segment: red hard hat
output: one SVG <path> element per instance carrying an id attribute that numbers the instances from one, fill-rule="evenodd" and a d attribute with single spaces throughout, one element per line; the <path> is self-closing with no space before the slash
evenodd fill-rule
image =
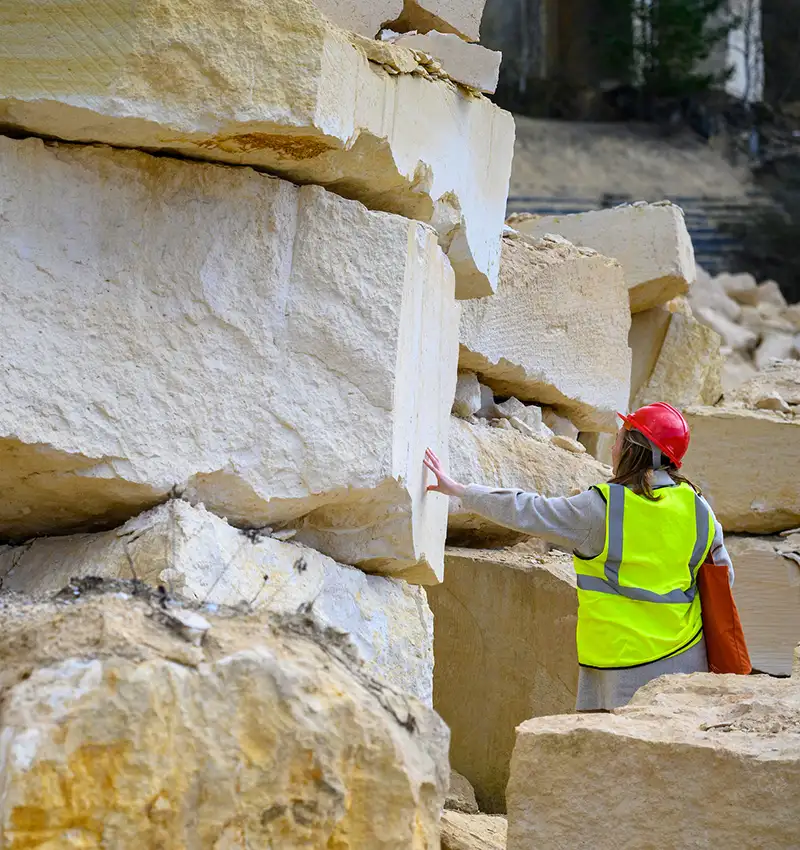
<path id="1" fill-rule="evenodd" d="M 626 429 L 639 431 L 680 469 L 690 441 L 689 427 L 683 415 L 671 405 L 662 402 L 658 402 L 639 409 L 629 416 L 618 414 L 625 424 Z"/>

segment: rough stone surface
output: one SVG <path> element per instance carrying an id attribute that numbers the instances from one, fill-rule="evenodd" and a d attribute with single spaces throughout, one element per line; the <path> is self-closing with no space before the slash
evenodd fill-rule
<path id="1" fill-rule="evenodd" d="M 491 50 L 476 44 L 468 44 L 457 35 L 450 33 L 430 32 L 426 34 L 419 33 L 402 35 L 394 41 L 395 44 L 424 52 L 440 62 L 445 73 L 453 80 L 473 89 L 487 93 L 494 93 L 497 87 L 502 56 L 501 52 Z"/>
<path id="2" fill-rule="evenodd" d="M 530 717 L 574 711 L 578 672 L 575 643 L 577 604 L 574 572 L 569 555 L 553 553 L 543 556 L 506 551 L 448 549 L 444 584 L 428 591 L 435 627 L 434 707 L 451 728 L 451 765 L 472 782 L 481 811 L 492 813 L 505 812 L 505 791 L 517 725 Z"/>
<path id="3" fill-rule="evenodd" d="M 759 299 L 757 282 L 750 273 L 728 274 L 723 273 L 717 276 L 716 280 L 717 284 L 721 284 L 727 294 L 739 303 L 743 305 L 753 305 L 757 304 Z"/>
<path id="4" fill-rule="evenodd" d="M 452 414 L 461 418 L 468 418 L 478 413 L 482 406 L 482 389 L 474 372 L 458 372 Z"/>
<path id="5" fill-rule="evenodd" d="M 582 432 L 579 436 L 579 440 L 586 448 L 588 453 L 606 467 L 609 468 L 613 465 L 612 452 L 613 446 L 616 440 L 616 434 L 600 433 L 588 433 Z"/>
<path id="6" fill-rule="evenodd" d="M 401 15 L 403 8 L 403 0 L 312 0 L 315 4 L 333 23 L 342 28 L 359 34 L 368 38 L 375 38 L 384 24 L 395 20 Z"/>
<path id="7" fill-rule="evenodd" d="M 543 421 L 543 409 L 535 404 L 526 405 L 514 397 L 512 397 L 506 401 L 496 406 L 496 411 L 511 421 L 513 425 L 520 422 L 526 426 L 528 433 L 548 439 L 553 436 L 553 432 Z"/>
<path id="8" fill-rule="evenodd" d="M 477 814 L 479 811 L 475 796 L 475 793 L 470 782 L 460 774 L 451 770 L 450 779 L 450 787 L 445 802 L 445 809 L 460 812 L 467 814 Z"/>
<path id="9" fill-rule="evenodd" d="M 584 430 L 609 431 L 616 429 L 616 412 L 627 406 L 630 384 L 631 354 L 626 342 L 630 321 L 625 282 L 620 265 L 593 252 L 553 239 L 532 240 L 508 235 L 503 240 L 500 280 L 497 295 L 462 304 L 459 367 L 478 372 L 482 382 L 490 385 L 497 393 L 552 406 Z"/>
<path id="10" fill-rule="evenodd" d="M 433 670 L 433 620 L 423 589 L 395 579 L 367 575 L 356 568 L 344 566 L 304 546 L 237 530 L 211 513 L 181 501 L 172 501 L 105 533 L 38 539 L 19 547 L 0 549 L 0 577 L 4 590 L 33 594 L 56 593 L 73 579 L 91 576 L 118 579 L 137 579 L 155 586 L 161 585 L 193 602 L 269 610 L 281 614 L 294 614 L 306 605 L 322 624 L 348 634 L 371 675 L 431 705 Z"/>
<path id="11" fill-rule="evenodd" d="M 749 357 L 740 353 L 733 352 L 725 357 L 721 375 L 722 386 L 726 399 L 737 391 L 739 387 L 758 374 Z"/>
<path id="12" fill-rule="evenodd" d="M 441 850 L 506 850 L 507 828 L 507 822 L 506 817 L 475 814 L 472 815 L 447 811 L 443 813 L 441 828 Z"/>
<path id="13" fill-rule="evenodd" d="M 780 309 L 787 308 L 787 303 L 778 283 L 775 281 L 771 280 L 760 283 L 758 287 L 758 302 L 761 304 L 770 304 Z"/>
<path id="14" fill-rule="evenodd" d="M 800 680 L 698 674 L 661 678 L 637 692 L 631 705 L 611 713 L 539 718 L 523 723 L 518 732 L 508 792 L 508 850 L 561 847 L 582 850 L 618 850 L 622 848 L 789 848 L 798 845 L 797 813 L 800 808 Z"/>
<path id="15" fill-rule="evenodd" d="M 791 675 L 794 649 L 800 641 L 800 533 L 785 538 L 759 538 L 728 536 L 726 545 L 735 567 L 736 577 L 733 590 L 753 665 L 756 670 L 774 675 Z"/>
<path id="16" fill-rule="evenodd" d="M 296 182 L 321 185 L 373 208 L 436 224 L 457 274 L 459 297 L 489 296 L 495 287 L 514 140 L 513 117 L 482 97 L 472 97 L 447 80 L 433 80 L 409 50 L 354 36 L 333 25 L 310 0 L 141 0 L 98 3 L 92 0 L 32 6 L 24 0 L 8 0 L 0 11 L 3 51 L 0 123 L 38 135 L 177 153 L 197 158 L 257 166 Z"/>
<path id="17" fill-rule="evenodd" d="M 406 0 L 404 10 L 398 22 L 405 30 L 427 33 L 433 30 L 445 33 L 456 33 L 467 41 L 476 42 L 480 40 L 480 25 L 486 0 Z"/>
<path id="18" fill-rule="evenodd" d="M 777 413 L 730 408 L 706 408 L 691 408 L 686 414 L 691 433 L 691 441 L 684 469 L 685 473 L 708 497 L 717 517 L 726 531 L 757 534 L 771 534 L 800 525 L 800 477 L 796 474 L 800 460 L 800 422 Z"/>
<path id="19" fill-rule="evenodd" d="M 373 680 L 339 648 L 335 633 L 320 631 L 301 619 L 277 623 L 265 617 L 221 617 L 202 612 L 210 626 L 200 646 L 188 642 L 174 626 L 179 610 L 162 608 L 157 597 L 118 592 L 69 602 L 29 604 L 4 600 L 0 609 L 2 796 L 0 800 L 0 833 L 4 847 L 104 847 L 115 850 L 137 847 L 241 847 L 429 850 L 438 846 L 439 816 L 447 784 L 448 730 L 431 709 Z"/>
<path id="20" fill-rule="evenodd" d="M 765 335 L 754 354 L 754 363 L 759 372 L 776 360 L 785 360 L 793 357 L 795 349 L 795 341 L 794 334 L 774 332 Z"/>
<path id="21" fill-rule="evenodd" d="M 678 313 L 670 313 L 667 329 L 655 364 L 649 376 L 640 386 L 631 401 L 631 410 L 659 401 L 667 402 L 680 410 L 699 404 L 714 405 L 724 395 L 721 378 L 723 363 L 720 347 L 721 340 L 717 333 L 694 319 Z"/>
<path id="22" fill-rule="evenodd" d="M 533 236 L 556 233 L 578 245 L 589 247 L 621 262 L 630 294 L 630 306 L 633 313 L 656 306 L 688 291 L 695 278 L 694 252 L 682 211 L 669 203 L 626 205 L 612 209 L 571 215 L 543 216 L 522 215 L 510 218 L 509 223 L 521 232 Z"/>
<path id="23" fill-rule="evenodd" d="M 751 378 L 738 386 L 736 390 L 726 395 L 726 405 L 754 408 L 759 400 L 772 393 L 776 394 L 790 406 L 800 406 L 800 363 L 792 361 L 786 361 L 768 366 L 765 370 L 753 374 Z"/>
<path id="24" fill-rule="evenodd" d="M 707 307 L 695 307 L 694 312 L 695 316 L 707 326 L 716 332 L 722 339 L 726 347 L 734 351 L 742 352 L 752 350 L 756 345 L 759 338 L 758 334 L 746 327 L 737 324 L 723 314 Z"/>
<path id="25" fill-rule="evenodd" d="M 632 410 L 634 400 L 643 386 L 648 382 L 656 366 L 673 314 L 663 305 L 633 314 L 628 339 L 628 344 L 632 352 L 631 387 L 630 403 Z"/>
<path id="26" fill-rule="evenodd" d="M 454 301 L 452 272 L 429 227 L 397 216 L 374 212 L 316 187 L 298 187 L 254 172 L 105 148 L 47 147 L 39 140 L 0 140 L 0 200 L 6 221 L 0 230 L 3 345 L 0 363 L 0 539 L 112 527 L 163 500 L 174 488 L 239 526 L 301 522 L 301 538 L 337 560 L 430 583 L 441 575 L 446 506 L 425 497 L 424 452 L 427 445 L 445 445 L 456 374 L 458 308 Z"/>
<path id="27" fill-rule="evenodd" d="M 570 420 L 557 414 L 550 408 L 542 408 L 542 419 L 544 423 L 555 435 L 560 436 L 567 437 L 573 440 L 577 440 L 579 435 L 579 430 Z"/>
<path id="28" fill-rule="evenodd" d="M 450 468 L 452 476 L 458 481 L 502 488 L 518 488 L 539 493 L 545 496 L 567 496 L 575 494 L 609 478 L 610 470 L 587 454 L 577 454 L 558 447 L 548 440 L 524 436 L 516 431 L 488 427 L 483 424 L 474 425 L 452 418 L 450 433 Z M 459 499 L 451 499 L 447 540 L 460 545 L 495 545 L 515 542 L 522 539 L 521 535 L 464 510 Z"/>

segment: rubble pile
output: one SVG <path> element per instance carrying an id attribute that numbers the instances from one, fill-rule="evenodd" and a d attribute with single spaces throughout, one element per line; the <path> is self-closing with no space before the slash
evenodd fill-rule
<path id="1" fill-rule="evenodd" d="M 627 713 L 608 719 L 575 718 L 577 585 L 570 555 L 469 513 L 460 502 L 429 493 L 423 453 L 431 446 L 457 480 L 568 497 L 608 478 L 618 412 L 659 399 L 685 410 L 695 433 L 686 472 L 701 484 L 729 532 L 738 572 L 737 597 L 759 671 L 787 676 L 799 629 L 800 499 L 796 477 L 800 363 L 790 362 L 800 324 L 774 284 L 751 285 L 740 276 L 699 280 L 681 209 L 669 204 L 636 204 L 578 216 L 504 218 L 514 140 L 514 119 L 483 95 L 497 84 L 500 56 L 478 44 L 483 0 L 147 0 L 37 4 L 8 0 L 0 8 L 3 54 L 0 87 L 0 332 L 0 767 L 0 844 L 5 847 L 335 848 L 339 850 L 479 850 L 610 844 L 608 829 L 582 843 L 599 803 L 591 777 L 646 759 L 613 793 L 644 800 L 663 783 L 651 753 L 685 775 L 694 756 L 704 772 L 717 752 L 734 798 L 762 777 L 762 762 L 775 761 L 788 788 L 794 767 L 795 682 L 694 680 L 650 688 Z M 767 707 L 777 718 L 769 753 L 754 742 Z M 765 800 L 764 811 L 779 845 L 788 821 Z M 738 822 L 714 813 L 707 822 L 723 842 Z M 626 835 L 615 844 L 673 846 L 670 835 L 652 842 Z M 692 711 L 711 725 L 705 739 L 687 725 Z M 698 800 L 696 787 L 675 782 L 676 791 Z"/>

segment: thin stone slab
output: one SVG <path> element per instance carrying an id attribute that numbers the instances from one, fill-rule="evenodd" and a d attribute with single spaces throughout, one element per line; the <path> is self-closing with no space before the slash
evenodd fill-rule
<path id="1" fill-rule="evenodd" d="M 310 0 L 68 0 L 35 5 L 23 0 L 7 0 L 0 7 L 1 58 L 0 124 L 35 135 L 175 153 L 194 158 L 255 166 L 299 183 L 314 183 L 375 208 L 435 224 L 457 273 L 459 298 L 486 296 L 495 289 L 514 141 L 514 118 L 484 98 L 472 96 L 444 78 L 434 79 L 412 51 L 353 35 L 332 24 Z"/>
<path id="2" fill-rule="evenodd" d="M 0 230 L 2 310 L 0 314 L 0 491 L 0 539 L 111 528 L 178 492 L 239 526 L 292 525 L 300 538 L 336 560 L 426 583 L 441 579 L 447 506 L 425 494 L 424 451 L 429 444 L 445 448 L 456 377 L 458 307 L 453 297 L 453 273 L 429 226 L 367 208 L 317 187 L 301 187 L 245 169 L 194 163 L 107 148 L 44 145 L 40 140 L 14 141 L 0 137 L 0 182 L 5 223 Z"/>

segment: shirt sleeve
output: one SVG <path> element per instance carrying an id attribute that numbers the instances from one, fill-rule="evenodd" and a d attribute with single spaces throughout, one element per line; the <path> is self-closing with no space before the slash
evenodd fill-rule
<path id="1" fill-rule="evenodd" d="M 553 545 L 568 551 L 578 551 L 585 557 L 594 557 L 603 551 L 605 533 L 605 503 L 602 496 L 595 490 L 589 490 L 572 497 L 547 498 L 537 494 L 515 489 L 497 489 L 476 485 L 469 485 L 462 499 L 462 505 L 467 512 L 476 513 L 502 526 L 543 539 Z"/>
<path id="2" fill-rule="evenodd" d="M 700 496 L 701 499 L 708 509 L 711 517 L 714 523 L 715 532 L 711 547 L 710 554 L 712 562 L 716 565 L 723 565 L 727 567 L 728 571 L 730 587 L 734 586 L 735 574 L 733 564 L 725 545 L 723 528 L 717 519 L 711 507 L 704 497 Z"/>

